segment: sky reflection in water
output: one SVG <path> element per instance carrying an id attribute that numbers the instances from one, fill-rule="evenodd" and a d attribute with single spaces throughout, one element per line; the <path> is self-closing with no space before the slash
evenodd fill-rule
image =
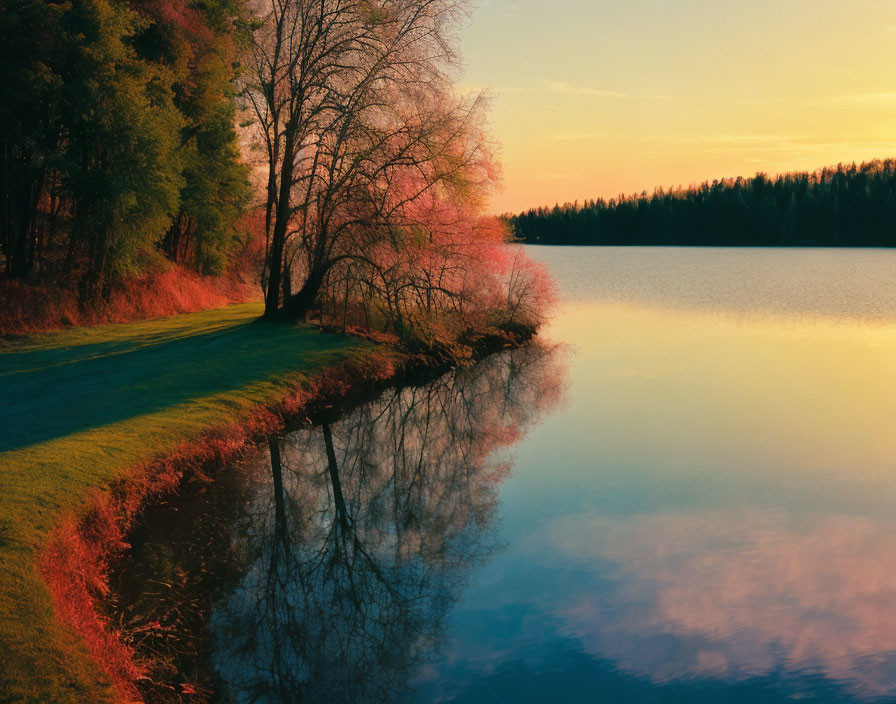
<path id="1" fill-rule="evenodd" d="M 502 487 L 502 538 L 508 548 L 483 569 L 453 612 L 442 660 L 416 675 L 417 701 L 718 701 L 867 701 L 896 699 L 896 432 L 896 253 L 882 251 L 582 249 L 535 248 L 560 281 L 563 304 L 549 334 L 574 345 L 567 404 L 517 446 L 514 474 Z"/>
<path id="2" fill-rule="evenodd" d="M 451 701 L 780 702 L 801 699 L 828 702 L 896 699 L 896 432 L 896 253 L 863 250 L 535 249 L 561 282 L 562 304 L 547 336 L 568 343 L 573 353 L 543 346 L 493 358 L 472 371 L 446 377 L 422 389 L 391 393 L 332 425 L 332 448 L 320 428 L 291 435 L 279 444 L 286 499 L 278 520 L 266 463 L 235 533 L 236 546 L 252 567 L 213 616 L 217 667 L 235 701 Z"/>

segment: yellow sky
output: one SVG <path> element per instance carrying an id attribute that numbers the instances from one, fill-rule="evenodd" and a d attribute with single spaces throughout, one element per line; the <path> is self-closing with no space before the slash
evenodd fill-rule
<path id="1" fill-rule="evenodd" d="M 469 87 L 490 87 L 495 96 L 491 129 L 503 145 L 504 191 L 492 201 L 494 212 L 515 211 L 538 205 L 628 193 L 722 177 L 809 169 L 844 161 L 896 156 L 896 0 L 553 0 L 481 0 L 461 38 L 467 69 L 462 82 Z"/>

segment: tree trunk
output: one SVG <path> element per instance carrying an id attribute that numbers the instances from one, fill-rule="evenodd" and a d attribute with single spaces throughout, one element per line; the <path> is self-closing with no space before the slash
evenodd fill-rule
<path id="1" fill-rule="evenodd" d="M 283 256 L 290 213 L 289 199 L 295 156 L 295 136 L 291 130 L 285 142 L 285 153 L 280 175 L 280 189 L 279 198 L 276 205 L 276 214 L 269 258 L 269 276 L 266 296 L 264 318 L 271 319 L 276 317 L 279 311 L 282 280 Z"/>
<path id="2" fill-rule="evenodd" d="M 28 185 L 21 185 L 19 189 L 18 205 L 19 209 L 19 216 L 15 225 L 11 250 L 11 277 L 19 279 L 27 279 L 31 270 L 31 263 L 29 255 L 29 242 L 31 231 L 31 224 L 34 214 L 34 209 L 32 205 L 32 188 Z"/>
<path id="3" fill-rule="evenodd" d="M 338 470 L 338 466 L 333 443 L 331 431 L 328 424 L 323 424 L 322 428 L 325 442 L 325 447 L 328 460 L 328 465 L 338 519 L 343 527 L 347 527 L 347 522 L 348 518 L 347 511 Z"/>
<path id="4" fill-rule="evenodd" d="M 322 286 L 326 273 L 326 268 L 319 266 L 311 270 L 301 289 L 284 302 L 281 318 L 288 321 L 295 321 L 303 319 L 305 315 L 313 306 Z"/>
<path id="5" fill-rule="evenodd" d="M 288 543 L 288 532 L 286 522 L 285 502 L 282 475 L 282 463 L 279 444 L 279 438 L 271 437 L 268 441 L 270 454 L 273 484 L 275 511 L 275 528 L 278 539 L 284 543 Z"/>

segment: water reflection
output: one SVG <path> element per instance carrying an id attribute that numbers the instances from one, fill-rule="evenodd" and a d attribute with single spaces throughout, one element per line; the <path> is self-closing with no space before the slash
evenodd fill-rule
<path id="1" fill-rule="evenodd" d="M 535 260 L 547 263 L 565 300 L 623 303 L 675 311 L 707 312 L 721 318 L 748 321 L 767 316 L 806 321 L 818 319 L 858 322 L 868 325 L 896 322 L 896 251 L 891 249 L 650 247 L 573 247 L 537 246 L 526 249 Z"/>
<path id="2" fill-rule="evenodd" d="M 574 347 L 562 413 L 544 413 L 560 399 L 565 357 L 536 346 L 509 353 L 421 388 L 392 392 L 344 419 L 276 441 L 240 484 L 238 501 L 206 500 L 213 539 L 183 541 L 186 509 L 150 525 L 171 527 L 162 548 L 142 551 L 158 557 L 135 580 L 156 606 L 173 585 L 199 584 L 214 596 L 215 660 L 226 701 L 627 702 L 896 702 L 896 432 L 896 253 L 727 250 L 539 250 L 562 284 L 565 299 L 548 333 Z M 183 552 L 203 560 L 213 551 L 226 566 L 225 581 L 184 569 Z M 184 613 L 179 597 L 170 612 Z"/>
<path id="3" fill-rule="evenodd" d="M 896 553 L 896 533 L 862 517 L 815 515 L 798 520 L 783 510 L 744 509 L 734 512 L 702 511 L 691 514 L 662 514 L 612 518 L 595 514 L 572 516 L 555 523 L 542 548 L 566 569 L 581 569 L 584 583 L 602 585 L 598 602 L 579 589 L 560 602 L 542 605 L 562 624 L 561 629 L 594 657 L 611 659 L 621 668 L 655 682 L 701 680 L 741 681 L 754 677 L 783 676 L 812 673 L 840 683 L 854 697 L 875 698 L 896 692 L 896 576 L 891 561 Z"/>
<path id="4" fill-rule="evenodd" d="M 511 465 L 506 452 L 549 405 L 561 398 L 561 356 L 551 347 L 532 345 L 496 356 L 422 387 L 392 391 L 346 418 L 269 441 L 269 479 L 256 483 L 235 530 L 237 546 L 249 567 L 237 586 L 214 610 L 211 627 L 217 644 L 213 659 L 227 698 L 240 702 L 395 701 L 406 688 L 411 674 L 436 655 L 447 615 L 475 567 L 490 559 L 498 547 L 495 520 L 499 488 Z"/>
<path id="5" fill-rule="evenodd" d="M 414 680 L 418 702 L 558 701 L 667 702 L 896 702 L 896 517 L 896 436 L 892 428 L 896 410 L 896 252 L 840 252 L 664 250 L 540 250 L 536 251 L 558 277 L 565 298 L 549 332 L 574 346 L 567 407 L 526 438 L 512 480 L 501 487 L 504 551 L 479 573 L 451 615 L 453 636 L 439 662 L 419 670 Z"/>

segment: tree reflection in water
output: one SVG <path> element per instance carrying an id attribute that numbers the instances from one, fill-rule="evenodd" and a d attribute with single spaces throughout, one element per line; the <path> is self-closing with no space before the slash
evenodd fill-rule
<path id="1" fill-rule="evenodd" d="M 435 656 L 446 616 L 473 570 L 497 549 L 495 518 L 499 488 L 511 465 L 505 453 L 497 452 L 514 444 L 545 409 L 561 398 L 561 361 L 556 349 L 534 344 L 486 359 L 474 367 L 453 372 L 425 386 L 395 390 L 341 420 L 269 441 L 270 480 L 256 486 L 234 534 L 250 568 L 242 581 L 213 612 L 212 627 L 216 640 L 214 663 L 222 682 L 224 697 L 236 701 L 393 701 L 401 695 L 415 669 Z"/>

